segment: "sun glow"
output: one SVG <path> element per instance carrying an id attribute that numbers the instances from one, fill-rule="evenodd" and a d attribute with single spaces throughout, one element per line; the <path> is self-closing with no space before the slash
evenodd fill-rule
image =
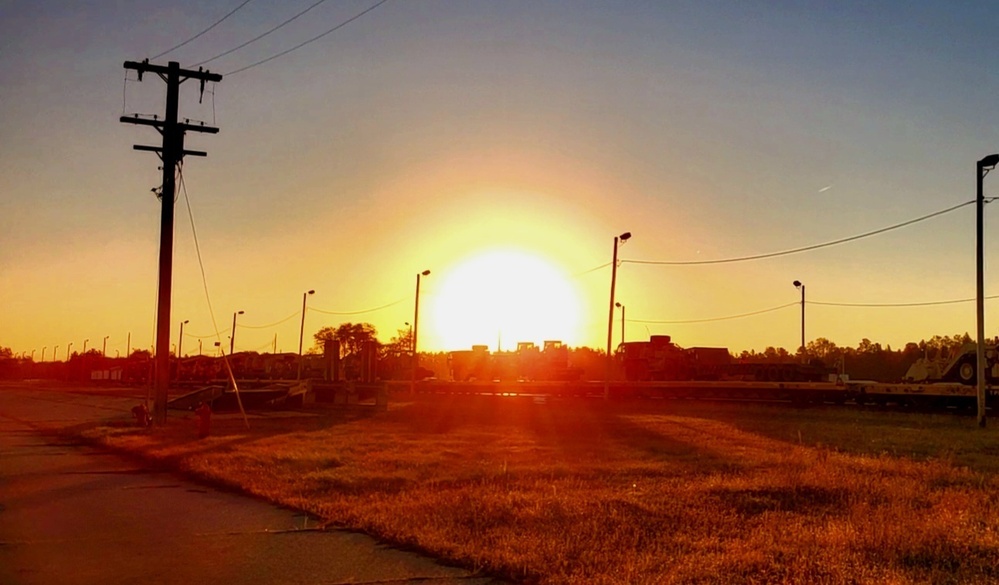
<path id="1" fill-rule="evenodd" d="M 443 274 L 432 303 L 432 325 L 443 349 L 466 349 L 476 344 L 488 345 L 494 350 L 502 342 L 502 349 L 512 349 L 520 341 L 532 341 L 538 344 L 547 339 L 557 339 L 569 344 L 578 343 L 581 310 L 579 296 L 568 275 L 537 255 L 517 250 L 502 249 L 479 253 L 460 262 L 452 269 Z"/>

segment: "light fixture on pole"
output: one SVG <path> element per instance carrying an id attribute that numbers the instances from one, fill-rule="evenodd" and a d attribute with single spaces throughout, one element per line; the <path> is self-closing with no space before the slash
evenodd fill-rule
<path id="1" fill-rule="evenodd" d="M 33 363 L 34 359 L 34 355 L 36 350 L 32 348 L 30 356 L 30 359 Z"/>
<path id="2" fill-rule="evenodd" d="M 604 398 L 609 400 L 609 389 L 612 365 L 612 356 L 611 352 L 613 323 L 615 304 L 615 293 L 619 243 L 625 243 L 631 236 L 631 232 L 625 232 L 620 235 L 615 237 L 613 243 L 612 274 L 610 290 L 609 312 L 606 348 L 607 352 L 605 365 L 604 388 Z"/>
<path id="3" fill-rule="evenodd" d="M 798 280 L 793 281 L 793 285 L 801 291 L 801 341 L 799 350 L 803 357 L 804 356 L 805 348 L 805 285 Z"/>
<path id="4" fill-rule="evenodd" d="M 82 354 L 84 354 L 85 356 L 87 349 L 87 345 L 89 341 L 89 339 L 85 339 L 83 345 L 83 349 Z"/>
<path id="5" fill-rule="evenodd" d="M 106 357 L 106 345 L 107 341 L 109 338 L 109 336 L 104 336 L 103 340 L 102 349 L 102 357 Z"/>
<path id="6" fill-rule="evenodd" d="M 302 308 L 300 332 L 300 336 L 298 354 L 298 366 L 297 379 L 301 379 L 303 357 L 302 356 L 303 351 L 304 329 L 305 320 L 307 305 L 307 296 L 315 294 L 315 290 L 308 290 L 307 292 L 303 293 Z"/>
<path id="7" fill-rule="evenodd" d="M 986 427 L 986 367 L 984 323 L 984 234 L 983 211 L 984 204 L 983 185 L 984 176 L 999 163 L 999 154 L 991 154 L 978 161 L 976 172 L 977 189 L 976 208 L 976 263 L 977 267 L 976 284 L 977 344 L 976 370 L 977 408 L 978 426 Z"/>
<path id="8" fill-rule="evenodd" d="M 40 361 L 43 362 L 44 362 L 45 352 L 47 348 L 47 346 L 43 346 L 42 352 L 41 353 L 41 357 Z"/>
<path id="9" fill-rule="evenodd" d="M 623 344 L 625 341 L 625 319 L 626 309 L 625 305 L 621 304 L 620 302 L 616 302 L 615 306 L 621 309 L 621 343 Z"/>
<path id="10" fill-rule="evenodd" d="M 416 274 L 416 282 L 415 303 L 411 352 L 411 378 L 410 393 L 415 392 L 415 387 L 418 365 L 418 355 L 417 350 L 419 307 L 420 288 L 421 276 L 426 276 L 430 274 L 430 270 L 425 270 Z"/>
<path id="11" fill-rule="evenodd" d="M 53 362 L 57 361 L 57 351 L 59 346 L 57 345 L 54 346 L 52 357 L 53 355 Z"/>
<path id="12" fill-rule="evenodd" d="M 190 322 L 189 320 L 185 320 L 180 323 L 180 327 L 179 336 L 177 347 L 177 355 L 178 361 L 182 356 L 182 345 L 184 333 L 184 325 Z"/>
<path id="13" fill-rule="evenodd" d="M 73 343 L 74 342 L 69 342 L 67 346 L 67 362 L 69 361 L 71 354 L 71 350 Z"/>
<path id="14" fill-rule="evenodd" d="M 245 314 L 244 313 L 243 309 L 233 313 L 233 318 L 231 330 L 230 341 L 230 355 L 232 355 L 234 351 L 234 344 L 236 329 L 236 321 L 237 315 Z"/>

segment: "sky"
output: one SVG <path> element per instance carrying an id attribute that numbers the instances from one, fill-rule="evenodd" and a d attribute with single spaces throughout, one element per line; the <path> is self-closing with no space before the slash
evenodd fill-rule
<path id="1" fill-rule="evenodd" d="M 188 355 L 228 340 L 237 310 L 236 350 L 297 351 L 305 291 L 305 348 L 318 328 L 359 321 L 374 324 L 384 342 L 414 322 L 416 274 L 430 270 L 420 281 L 419 345 L 429 351 L 552 339 L 599 348 L 606 345 L 614 236 L 630 231 L 632 237 L 620 246 L 615 300 L 624 305 L 627 340 L 668 333 L 680 345 L 756 349 L 799 346 L 802 315 L 796 280 L 804 283 L 806 337 L 854 347 L 863 337 L 894 348 L 928 337 L 975 331 L 975 302 L 908 307 L 846 307 L 974 299 L 975 293 L 975 205 L 971 205 L 897 230 L 817 250 L 743 262 L 680 266 L 638 263 L 719 260 L 791 250 L 875 231 L 975 200 L 975 162 L 999 149 L 996 121 L 999 12 L 986 2 L 848 2 L 505 0 L 391 0 L 317 41 L 260 65 L 250 66 L 315 37 L 374 5 L 376 0 L 328 0 L 269 36 L 202 66 L 224 75 L 201 96 L 193 80 L 181 87 L 180 116 L 220 128 L 218 135 L 188 133 L 186 148 L 208 151 L 207 158 L 187 157 L 176 207 L 171 336 Z M 201 32 L 241 4 L 240 0 L 96 2 L 6 0 L 0 3 L 0 345 L 47 360 L 95 346 L 112 355 L 154 344 L 160 204 L 152 191 L 162 183 L 157 156 L 131 146 L 160 144 L 154 128 L 119 123 L 121 114 L 163 114 L 166 86 L 157 76 L 125 72 L 124 61 L 177 62 L 190 69 L 265 32 L 309 7 L 316 0 L 250 1 L 210 31 L 162 57 L 155 56 Z M 991 206 L 985 206 L 985 295 L 999 295 L 999 273 L 988 268 L 999 252 Z M 986 334 L 999 335 L 992 314 L 999 300 L 986 301 Z M 621 340 L 621 311 L 615 308 L 613 340 Z M 998 192 L 986 177 L 985 196 Z"/>

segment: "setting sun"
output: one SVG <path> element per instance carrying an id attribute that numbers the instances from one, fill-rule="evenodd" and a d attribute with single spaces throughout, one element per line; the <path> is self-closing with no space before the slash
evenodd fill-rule
<path id="1" fill-rule="evenodd" d="M 541 257 L 524 251 L 504 249 L 481 252 L 460 261 L 443 275 L 430 304 L 432 313 L 429 321 L 443 347 L 449 349 L 468 348 L 475 344 L 483 344 L 495 349 L 500 343 L 504 349 L 513 349 L 517 342 L 528 341 L 539 343 L 547 339 L 557 339 L 571 344 L 577 341 L 581 311 L 578 294 L 567 274 Z"/>

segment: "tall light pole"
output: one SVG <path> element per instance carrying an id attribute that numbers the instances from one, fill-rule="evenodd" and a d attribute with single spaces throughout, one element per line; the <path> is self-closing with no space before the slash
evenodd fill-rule
<path id="1" fill-rule="evenodd" d="M 125 354 L 127 359 L 130 355 L 130 339 L 131 335 L 130 330 L 127 335 L 126 350 Z"/>
<path id="2" fill-rule="evenodd" d="M 411 343 L 412 343 L 411 349 L 412 353 L 411 360 L 411 378 L 410 393 L 415 392 L 415 387 L 418 365 L 418 344 L 417 346 L 418 332 L 419 304 L 421 276 L 426 276 L 430 274 L 430 270 L 425 270 L 416 275 L 415 305 L 414 312 L 413 331 Z"/>
<path id="3" fill-rule="evenodd" d="M 179 336 L 177 347 L 177 356 L 178 360 L 182 357 L 182 348 L 184 325 L 190 322 L 189 320 L 185 320 L 180 323 L 180 327 Z"/>
<path id="4" fill-rule="evenodd" d="M 89 339 L 85 339 L 83 345 L 83 349 L 82 354 L 86 354 L 87 346 Z"/>
<path id="5" fill-rule="evenodd" d="M 53 355 L 53 362 L 57 361 L 57 351 L 59 346 L 57 345 L 54 346 L 52 357 Z"/>
<path id="6" fill-rule="evenodd" d="M 977 212 L 976 231 L 977 238 L 976 253 L 977 277 L 976 281 L 977 341 L 977 370 L 976 374 L 977 382 L 977 406 L 978 424 L 981 428 L 986 426 L 986 376 L 984 320 L 984 232 L 983 209 L 984 205 L 983 184 L 984 176 L 999 163 L 999 154 L 991 154 L 978 161 L 976 172 L 977 189 L 976 208 Z"/>
<path id="7" fill-rule="evenodd" d="M 34 359 L 34 355 L 36 350 L 32 348 L 30 356 L 30 359 L 33 363 Z"/>
<path id="8" fill-rule="evenodd" d="M 109 336 L 104 336 L 103 340 L 102 349 L 102 357 L 106 357 L 106 343 L 109 338 Z"/>
<path id="9" fill-rule="evenodd" d="M 620 302 L 616 302 L 615 306 L 621 309 L 621 343 L 623 344 L 625 341 L 625 319 L 626 309 L 625 305 L 621 304 Z"/>
<path id="10" fill-rule="evenodd" d="M 314 294 L 316 290 L 308 290 L 307 292 L 303 293 L 302 310 L 298 356 L 298 366 L 297 379 L 300 380 L 302 371 L 302 360 L 304 333 L 304 327 L 307 304 L 307 297 Z"/>
<path id="11" fill-rule="evenodd" d="M 41 353 L 41 357 L 40 361 L 43 362 L 44 362 L 45 352 L 47 348 L 47 346 L 43 346 L 42 352 Z"/>
<path id="12" fill-rule="evenodd" d="M 800 352 L 804 357 L 805 347 L 805 285 L 798 280 L 793 281 L 793 285 L 801 291 L 801 335 Z"/>
<path id="13" fill-rule="evenodd" d="M 67 347 L 67 362 L 69 361 L 71 354 L 71 350 L 73 343 L 71 342 L 70 341 Z"/>
<path id="14" fill-rule="evenodd" d="M 236 321 L 237 315 L 245 314 L 244 313 L 243 309 L 233 313 L 233 318 L 231 330 L 230 343 L 230 355 L 232 355 L 234 351 L 234 344 L 236 328 Z"/>
<path id="15" fill-rule="evenodd" d="M 612 274 L 610 290 L 609 312 L 607 336 L 607 352 L 605 366 L 604 393 L 604 398 L 609 400 L 609 384 L 611 375 L 612 363 L 612 356 L 611 351 L 613 323 L 615 304 L 615 293 L 619 243 L 625 243 L 631 236 L 631 232 L 625 232 L 614 238 L 612 266 Z"/>

